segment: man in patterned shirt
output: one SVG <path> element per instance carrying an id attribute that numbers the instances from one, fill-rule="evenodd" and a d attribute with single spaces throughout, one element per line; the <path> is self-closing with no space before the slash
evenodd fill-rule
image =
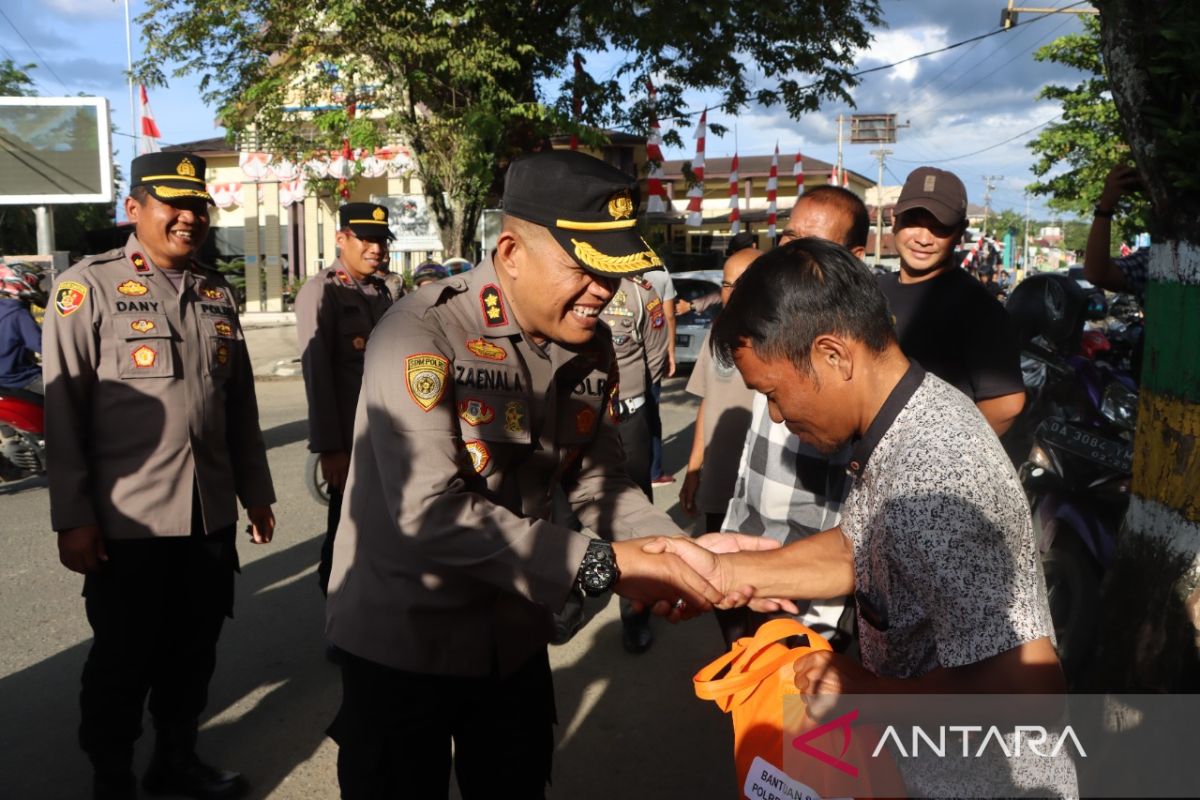
<path id="1" fill-rule="evenodd" d="M 689 540 L 660 540 L 657 546 L 678 553 L 734 602 L 750 593 L 761 598 L 818 598 L 854 593 L 857 599 L 862 664 L 830 651 L 809 654 L 795 664 L 797 688 L 806 695 L 1033 694 L 1062 693 L 1065 684 L 1051 638 L 1052 626 L 1036 554 L 1028 506 L 1013 468 L 983 416 L 967 396 L 909 360 L 899 348 L 883 296 L 869 270 L 843 248 L 817 239 L 802 239 L 762 257 L 743 275 L 711 334 L 716 357 L 736 364 L 748 386 L 765 395 L 771 416 L 820 452 L 832 453 L 851 443 L 849 470 L 853 478 L 840 525 L 769 553 L 712 554 Z M 901 760 L 900 766 L 911 796 L 987 796 L 996 788 L 1075 794 L 1074 768 L 1065 752 L 1058 758 L 972 761 L 973 770 L 954 769 L 953 763 Z"/>

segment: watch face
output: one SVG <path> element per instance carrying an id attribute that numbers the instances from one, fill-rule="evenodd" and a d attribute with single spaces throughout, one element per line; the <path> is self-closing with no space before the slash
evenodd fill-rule
<path id="1" fill-rule="evenodd" d="M 613 573 L 610 567 L 605 564 L 594 564 L 585 577 L 585 583 L 588 588 L 594 591 L 601 592 L 608 590 L 613 582 Z"/>

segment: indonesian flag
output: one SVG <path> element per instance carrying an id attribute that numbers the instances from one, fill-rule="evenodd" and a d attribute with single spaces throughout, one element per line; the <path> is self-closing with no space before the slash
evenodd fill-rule
<path id="1" fill-rule="evenodd" d="M 343 170 L 338 182 L 338 195 L 345 200 L 348 200 L 351 194 L 348 182 L 348 179 L 351 172 L 351 165 L 353 156 L 348 139 L 343 139 L 343 145 L 341 155 L 344 165 Z"/>
<path id="2" fill-rule="evenodd" d="M 774 241 L 776 234 L 777 210 L 777 194 L 778 172 L 779 148 L 777 143 L 774 150 L 767 183 L 767 196 L 768 202 L 767 221 L 769 238 Z"/>
<path id="3" fill-rule="evenodd" d="M 1127 257 L 1132 251 L 1128 244 L 1123 241 L 1120 248 L 1120 257 Z"/>
<path id="4" fill-rule="evenodd" d="M 662 140 L 660 128 L 655 109 L 656 93 L 652 84 L 648 79 L 647 84 L 651 125 L 650 132 L 647 142 L 647 159 L 649 163 L 649 169 L 647 181 L 647 213 L 665 213 L 667 204 L 667 196 L 663 183 L 664 174 L 662 168 L 662 163 L 664 159 L 661 147 Z"/>
<path id="5" fill-rule="evenodd" d="M 150 108 L 147 91 L 144 84 L 139 84 L 140 94 L 141 135 L 138 144 L 138 155 L 160 152 L 158 141 L 161 135 Z"/>
<path id="6" fill-rule="evenodd" d="M 797 199 L 803 194 L 804 188 L 804 176 L 802 156 L 800 152 L 796 153 L 793 168 L 793 174 L 795 178 L 796 193 Z"/>
<path id="7" fill-rule="evenodd" d="M 689 188 L 687 195 L 689 199 L 687 225 L 693 227 L 699 227 L 702 223 L 702 205 L 704 194 L 704 172 L 705 136 L 707 125 L 707 109 L 703 110 L 693 137 L 696 139 L 696 154 L 691 168 L 696 177 L 696 184 Z"/>
<path id="8" fill-rule="evenodd" d="M 984 240 L 984 236 L 979 236 L 974 243 L 973 247 L 966 254 L 960 266 L 965 269 L 975 260 Z"/>
<path id="9" fill-rule="evenodd" d="M 730 202 L 729 200 L 730 216 L 730 230 L 732 235 L 737 235 L 740 231 L 740 215 L 738 191 L 738 178 L 739 162 L 738 156 L 735 152 L 730 167 L 729 184 Z"/>
<path id="10" fill-rule="evenodd" d="M 843 168 L 842 173 L 842 182 L 841 184 L 842 188 L 848 188 L 849 186 L 848 174 Z"/>
<path id="11" fill-rule="evenodd" d="M 827 182 L 831 185 L 837 186 L 839 182 L 838 177 L 838 170 L 836 165 L 832 165 L 829 177 Z"/>

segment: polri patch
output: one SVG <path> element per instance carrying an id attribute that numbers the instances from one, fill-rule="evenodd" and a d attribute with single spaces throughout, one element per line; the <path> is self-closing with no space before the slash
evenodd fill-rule
<path id="1" fill-rule="evenodd" d="M 63 317 L 69 316 L 80 308 L 86 300 L 88 289 L 86 285 L 72 281 L 65 281 L 60 284 L 55 296 L 55 307 L 58 314 Z"/>
<path id="2" fill-rule="evenodd" d="M 140 319 L 130 323 L 131 330 L 144 334 L 156 328 L 157 326 L 153 321 L 145 319 Z"/>
<path id="3" fill-rule="evenodd" d="M 469 440 L 464 443 L 465 450 L 470 457 L 473 467 L 476 472 L 481 474 L 487 466 L 490 461 L 491 456 L 486 446 L 482 441 L 476 440 Z"/>
<path id="4" fill-rule="evenodd" d="M 151 268 L 143 255 L 139 252 L 135 252 L 129 257 L 137 273 L 142 274 L 146 274 L 151 272 Z"/>
<path id="5" fill-rule="evenodd" d="M 135 367 L 141 369 L 152 368 L 156 362 L 157 352 L 147 345 L 142 345 L 131 352 L 131 357 Z"/>
<path id="6" fill-rule="evenodd" d="M 143 296 L 149 292 L 149 288 L 143 283 L 132 278 L 121 283 L 117 287 L 117 291 L 123 295 L 132 296 Z"/>
<path id="7" fill-rule="evenodd" d="M 495 418 L 495 411 L 483 401 L 475 398 L 467 398 L 458 402 L 458 414 L 467 424 L 473 427 L 492 422 Z"/>
<path id="8" fill-rule="evenodd" d="M 503 348 L 482 338 L 477 338 L 466 343 L 468 350 L 474 354 L 482 358 L 495 361 L 501 361 L 506 359 L 507 353 Z"/>
<path id="9" fill-rule="evenodd" d="M 505 408 L 505 430 L 510 433 L 520 434 L 525 433 L 525 421 L 526 409 L 524 404 L 519 401 L 507 401 Z"/>
<path id="10" fill-rule="evenodd" d="M 443 357 L 435 354 L 420 353 L 409 356 L 405 360 L 407 383 L 407 388 L 411 398 L 426 412 L 434 408 L 442 399 L 446 391 L 449 361 Z"/>
<path id="11" fill-rule="evenodd" d="M 507 326 L 508 322 L 499 287 L 494 284 L 487 284 L 480 292 L 481 307 L 484 315 L 485 324 L 491 327 Z"/>

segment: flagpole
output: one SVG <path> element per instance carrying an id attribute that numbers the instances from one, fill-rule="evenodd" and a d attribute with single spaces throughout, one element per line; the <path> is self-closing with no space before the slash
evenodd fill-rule
<path id="1" fill-rule="evenodd" d="M 135 158 L 138 152 L 139 134 L 137 122 L 133 79 L 132 70 L 132 51 L 131 22 L 129 0 L 124 0 L 125 27 L 127 58 L 127 71 L 131 124 L 130 132 L 134 139 L 133 153 Z"/>

